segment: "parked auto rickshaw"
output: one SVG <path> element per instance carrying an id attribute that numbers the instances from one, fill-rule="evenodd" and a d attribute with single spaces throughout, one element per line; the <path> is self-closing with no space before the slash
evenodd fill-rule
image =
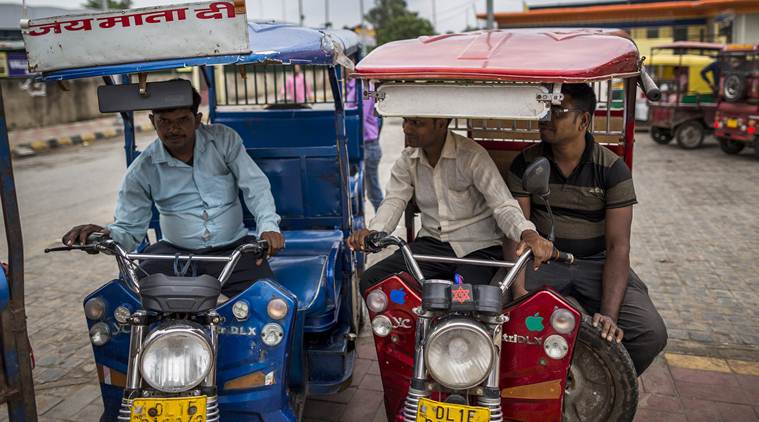
<path id="1" fill-rule="evenodd" d="M 25 302 L 23 236 L 13 171 L 11 149 L 9 143 L 2 89 L 0 85 L 0 194 L 6 242 L 5 256 L 0 256 L 0 343 L 0 405 L 6 404 L 8 418 L 11 422 L 36 421 L 37 417 L 33 377 L 32 379 L 33 357 L 27 333 Z"/>
<path id="2" fill-rule="evenodd" d="M 98 91 L 101 111 L 120 112 L 123 117 L 127 166 L 140 155 L 135 142 L 133 111 L 187 106 L 185 81 L 154 81 L 153 73 L 197 65 L 208 93 L 209 123 L 222 123 L 239 132 L 247 152 L 268 177 L 287 246 L 269 261 L 275 279 L 261 279 L 234 297 L 219 295 L 219 289 L 243 252 L 263 258 L 267 247 L 260 242 L 239 246 L 231 256 L 147 255 L 140 252 L 149 241 L 128 252 L 108 238 L 92 238 L 87 244 L 52 248 L 49 252 L 76 249 L 113 256 L 119 265 L 119 274 L 85 298 L 84 307 L 105 409 L 102 420 L 140 421 L 145 420 L 200 421 L 236 420 L 255 421 L 292 421 L 300 419 L 305 395 L 333 394 L 350 385 L 356 353 L 355 342 L 360 324 L 361 298 L 357 290 L 355 273 L 363 267 L 362 259 L 343 246 L 350 229 L 363 226 L 361 101 L 351 100 L 358 107 L 346 108 L 344 73 L 361 54 L 357 35 L 349 31 L 324 31 L 281 24 L 247 22 L 243 1 L 216 1 L 27 21 L 23 28 L 30 61 L 45 82 L 90 77 L 102 78 L 105 83 Z M 220 274 L 168 278 L 155 284 L 138 272 L 140 260 L 174 260 L 175 266 L 203 260 L 227 263 Z M 67 50 L 66 65 L 51 62 L 47 51 Z M 161 239 L 159 219 L 156 210 L 149 228 Z M 243 223 L 254 233 L 256 222 L 246 209 Z M 132 48 L 143 35 L 151 42 Z M 90 51 L 76 50 L 84 43 Z"/>
<path id="3" fill-rule="evenodd" d="M 754 147 L 754 156 L 759 160 L 759 137 L 757 137 L 757 128 L 759 124 L 759 45 L 728 45 L 719 57 L 721 68 L 721 77 L 719 91 L 721 99 L 717 109 L 714 121 L 714 134 L 719 140 L 721 149 L 728 154 L 737 154 L 747 146 Z"/>
<path id="4" fill-rule="evenodd" d="M 652 47 L 650 60 L 647 60 L 647 65 L 661 90 L 662 98 L 658 101 L 649 103 L 649 114 L 650 134 L 654 141 L 661 144 L 668 144 L 674 137 L 680 147 L 688 150 L 700 147 L 706 135 L 711 133 L 717 104 L 715 93 L 709 83 L 702 78 L 702 70 L 716 60 L 717 55 L 725 46 L 721 44 L 696 42 L 678 41 Z"/>
<path id="5" fill-rule="evenodd" d="M 383 385 L 388 420 L 401 422 L 528 421 L 629 421 L 635 415 L 638 393 L 635 375 L 624 347 L 601 340 L 580 308 L 551 289 L 543 289 L 511 302 L 508 289 L 529 258 L 528 251 L 515 262 L 476 260 L 413 254 L 402 239 L 383 233 L 372 233 L 365 244 L 370 252 L 389 246 L 400 246 L 409 271 L 391 276 L 368 289 L 366 295 Z M 513 158 L 524 148 L 541 141 L 537 122 L 562 100 L 562 83 L 590 82 L 600 102 L 591 126 L 596 141 L 618 153 L 630 167 L 633 161 L 634 121 L 633 110 L 638 85 L 655 101 L 659 91 L 643 69 L 635 43 L 622 31 L 598 29 L 554 29 L 548 28 L 483 31 L 426 37 L 389 43 L 372 51 L 357 65 L 355 77 L 371 81 L 378 114 L 390 117 L 452 118 L 452 128 L 482 145 L 505 177 Z M 469 285 L 449 280 L 425 280 L 417 260 L 503 267 L 505 271 L 496 275 L 489 285 Z M 414 238 L 413 212 L 406 211 L 407 241 Z M 527 181 L 531 174 L 545 177 L 546 190 L 549 167 L 525 170 Z M 620 84 L 623 101 L 617 101 L 613 91 Z"/>

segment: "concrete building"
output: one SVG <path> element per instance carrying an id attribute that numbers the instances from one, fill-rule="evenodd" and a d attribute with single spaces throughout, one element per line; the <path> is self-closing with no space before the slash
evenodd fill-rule
<path id="1" fill-rule="evenodd" d="M 649 55 L 650 46 L 672 41 L 681 40 L 734 43 L 759 43 L 759 0 L 671 0 L 667 1 L 647 0 L 611 0 L 603 1 L 579 0 L 569 1 L 547 0 L 528 0 L 524 12 L 495 13 L 495 20 L 499 28 L 549 26 L 574 27 L 582 26 L 623 28 L 628 31 L 639 46 L 641 54 Z M 478 19 L 486 19 L 485 14 L 479 14 Z"/>

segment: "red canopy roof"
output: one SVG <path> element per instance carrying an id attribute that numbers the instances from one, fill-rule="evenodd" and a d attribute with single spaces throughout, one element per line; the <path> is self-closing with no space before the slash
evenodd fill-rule
<path id="1" fill-rule="evenodd" d="M 466 79 L 558 82 L 603 80 L 616 75 L 633 76 L 639 72 L 639 53 L 633 41 L 622 31 L 605 29 L 536 28 L 532 29 L 509 29 L 441 35 L 393 42 L 380 46 L 365 57 L 356 67 L 358 77 L 376 79 Z"/>

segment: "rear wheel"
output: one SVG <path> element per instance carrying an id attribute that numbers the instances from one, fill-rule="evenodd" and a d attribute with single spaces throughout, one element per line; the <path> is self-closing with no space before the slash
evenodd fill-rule
<path id="1" fill-rule="evenodd" d="M 678 144 L 681 148 L 689 150 L 698 148 L 702 145 L 705 135 L 704 127 L 698 122 L 694 121 L 688 121 L 679 125 L 675 130 L 675 138 Z"/>
<path id="2" fill-rule="evenodd" d="M 653 127 L 653 125 L 650 129 L 650 134 L 652 138 L 656 143 L 661 144 L 668 144 L 672 139 L 672 135 L 670 130 L 658 127 Z"/>
<path id="3" fill-rule="evenodd" d="M 563 422 L 632 421 L 636 411 L 638 398 L 637 379 L 633 364 L 624 346 L 615 342 L 611 343 L 600 337 L 600 327 L 593 327 L 590 316 L 583 315 L 568 377 L 563 410 Z"/>
<path id="4" fill-rule="evenodd" d="M 746 145 L 744 142 L 736 141 L 732 140 L 728 138 L 719 138 L 719 142 L 721 150 L 724 152 L 731 155 L 740 153 Z"/>

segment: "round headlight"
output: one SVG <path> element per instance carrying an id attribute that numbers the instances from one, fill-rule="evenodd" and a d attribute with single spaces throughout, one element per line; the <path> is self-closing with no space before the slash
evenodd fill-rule
<path id="1" fill-rule="evenodd" d="M 494 360 L 494 350 L 491 338 L 483 328 L 467 320 L 448 320 L 435 327 L 429 335 L 425 352 L 425 362 L 432 378 L 444 386 L 456 390 L 471 388 L 481 383 L 487 378 Z"/>
<path id="2" fill-rule="evenodd" d="M 238 321 L 243 321 L 247 319 L 249 314 L 249 306 L 247 302 L 243 300 L 239 300 L 233 304 L 232 311 L 233 314 Z"/>
<path id="3" fill-rule="evenodd" d="M 388 301 L 387 297 L 383 291 L 378 289 L 373 291 L 367 295 L 366 300 L 367 306 L 369 310 L 376 313 L 383 312 L 387 307 Z"/>
<path id="4" fill-rule="evenodd" d="M 282 340 L 284 336 L 283 328 L 279 324 L 275 323 L 270 323 L 263 326 L 261 338 L 263 342 L 268 346 L 272 347 L 278 345 Z"/>
<path id="5" fill-rule="evenodd" d="M 267 313 L 270 318 L 276 320 L 281 320 L 287 315 L 288 311 L 288 305 L 283 299 L 279 298 L 274 299 L 270 300 L 267 306 Z"/>
<path id="6" fill-rule="evenodd" d="M 568 345 L 566 340 L 562 336 L 554 334 L 550 336 L 545 340 L 543 345 L 546 355 L 553 359 L 562 359 L 567 355 L 568 351 Z"/>
<path id="7" fill-rule="evenodd" d="M 126 306 L 122 305 L 121 305 L 114 310 L 114 319 L 120 324 L 125 324 L 129 321 L 128 320 L 131 315 L 131 311 Z"/>
<path id="8" fill-rule="evenodd" d="M 203 332 L 191 326 L 181 325 L 155 331 L 148 336 L 141 360 L 140 370 L 143 377 L 149 385 L 160 391 L 174 393 L 188 390 L 200 384 L 209 372 L 214 358 L 212 349 Z"/>
<path id="9" fill-rule="evenodd" d="M 566 334 L 570 333 L 574 330 L 576 322 L 574 315 L 567 309 L 563 308 L 557 308 L 552 314 L 550 320 L 551 325 L 555 331 L 562 334 Z"/>
<path id="10" fill-rule="evenodd" d="M 84 309 L 86 317 L 91 320 L 97 320 L 101 318 L 105 312 L 105 303 L 103 299 L 99 297 L 95 297 L 87 301 L 84 306 Z"/>
<path id="11" fill-rule="evenodd" d="M 387 316 L 383 315 L 376 316 L 372 322 L 372 329 L 375 335 L 381 337 L 385 337 L 391 332 L 392 328 L 392 324 L 390 320 Z"/>
<path id="12" fill-rule="evenodd" d="M 105 344 L 109 341 L 111 337 L 110 328 L 105 322 L 99 322 L 94 324 L 90 330 L 89 333 L 92 344 L 96 346 L 101 346 Z"/>

